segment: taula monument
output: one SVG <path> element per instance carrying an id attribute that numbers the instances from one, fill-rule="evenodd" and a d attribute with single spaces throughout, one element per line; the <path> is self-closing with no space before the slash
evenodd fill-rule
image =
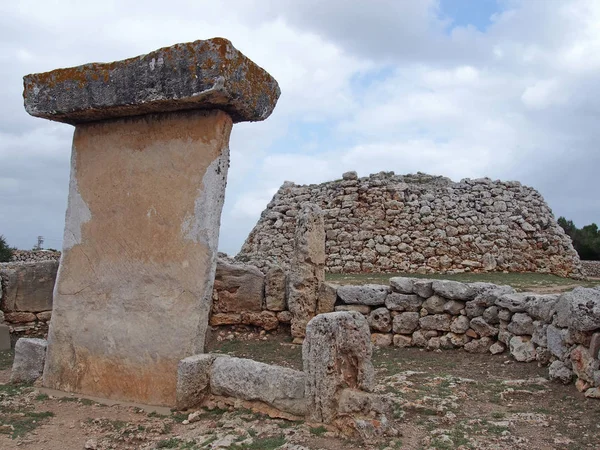
<path id="1" fill-rule="evenodd" d="M 182 358 L 203 352 L 214 281 L 220 221 L 229 162 L 229 135 L 234 122 L 265 120 L 271 114 L 281 93 L 276 80 L 233 47 L 228 40 L 217 38 L 164 48 L 142 56 L 111 63 L 96 63 L 24 77 L 25 109 L 31 115 L 74 125 L 69 192 L 62 259 L 54 292 L 53 309 L 42 385 L 65 391 L 157 405 L 176 405 L 177 365 Z"/>

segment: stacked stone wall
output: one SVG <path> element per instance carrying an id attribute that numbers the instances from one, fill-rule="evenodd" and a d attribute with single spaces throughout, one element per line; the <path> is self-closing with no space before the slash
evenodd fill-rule
<path id="1" fill-rule="evenodd" d="M 487 178 L 454 182 L 446 178 L 422 174 L 397 176 L 390 172 L 359 178 L 353 172 L 344 174 L 344 179 L 317 185 L 297 185 L 287 181 L 276 193 L 235 259 L 253 264 L 263 269 L 274 263 L 289 268 L 297 216 L 303 202 L 315 202 L 323 209 L 326 234 L 326 270 L 333 273 L 380 272 L 428 273 L 479 272 L 497 271 L 550 273 L 562 276 L 580 277 L 582 273 L 579 259 L 570 239 L 556 222 L 551 210 L 537 190 L 514 182 L 493 181 Z"/>

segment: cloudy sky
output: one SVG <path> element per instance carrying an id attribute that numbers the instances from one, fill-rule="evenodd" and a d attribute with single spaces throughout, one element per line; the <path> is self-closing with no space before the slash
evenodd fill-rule
<path id="1" fill-rule="evenodd" d="M 343 171 L 355 170 L 362 176 L 385 170 L 402 174 L 420 171 L 456 179 L 488 176 L 505 180 L 518 180 L 539 190 L 557 215 L 573 219 L 578 226 L 600 221 L 599 170 L 600 166 L 600 0 L 312 0 L 144 1 L 21 0 L 0 2 L 0 231 L 14 247 L 31 248 L 40 234 L 46 238 L 46 247 L 61 248 L 68 183 L 70 149 L 73 127 L 30 117 L 23 111 L 22 75 L 88 63 L 119 60 L 180 42 L 223 36 L 275 77 L 283 93 L 272 116 L 266 122 L 236 124 L 231 137 L 231 163 L 219 249 L 235 255 L 272 195 L 286 179 L 302 184 L 338 179 Z"/>

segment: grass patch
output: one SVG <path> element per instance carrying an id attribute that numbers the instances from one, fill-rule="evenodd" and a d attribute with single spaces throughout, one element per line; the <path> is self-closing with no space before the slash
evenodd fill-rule
<path id="1" fill-rule="evenodd" d="M 298 345 L 281 345 L 279 340 L 254 341 L 252 340 L 246 341 L 233 340 L 220 342 L 215 348 L 210 350 L 214 352 L 233 356 L 250 358 L 263 363 L 280 365 L 298 370 L 302 370 L 303 366 L 301 353 L 302 347 Z"/>
<path id="2" fill-rule="evenodd" d="M 534 288 L 555 287 L 565 287 L 565 290 L 574 285 L 590 287 L 597 285 L 597 281 L 593 281 L 589 282 L 559 277 L 554 275 L 537 273 L 508 273 L 494 272 L 490 273 L 430 274 L 426 275 L 403 273 L 399 273 L 379 274 L 375 273 L 361 274 L 338 274 L 326 273 L 326 281 L 342 284 L 365 284 L 369 283 L 389 285 L 389 278 L 394 277 L 407 277 L 431 279 L 445 279 L 463 282 L 488 282 L 500 285 L 509 285 L 518 290 L 526 290 Z"/>
<path id="3" fill-rule="evenodd" d="M 284 445 L 286 441 L 284 436 L 275 436 L 271 437 L 267 437 L 256 439 L 251 443 L 233 445 L 229 448 L 235 449 L 244 450 L 273 450 Z"/>
<path id="4" fill-rule="evenodd" d="M 47 419 L 54 416 L 54 413 L 49 411 L 39 412 L 30 411 L 23 413 L 24 412 L 11 411 L 11 412 L 0 414 L 0 423 L 5 426 L 0 429 L 0 433 L 7 434 L 13 439 L 24 436 L 42 424 Z"/>
<path id="5" fill-rule="evenodd" d="M 10 350 L 0 351 L 0 370 L 6 370 L 12 368 L 12 366 L 14 358 L 14 350 L 12 349 Z"/>
<path id="6" fill-rule="evenodd" d="M 38 394 L 35 398 L 35 400 L 40 401 L 44 401 L 49 399 L 49 396 L 47 394 L 41 393 L 42 394 Z"/>
<path id="7" fill-rule="evenodd" d="M 183 441 L 177 438 L 169 438 L 171 439 L 166 439 L 162 440 L 157 443 L 156 448 L 178 448 L 181 443 L 182 445 Z"/>
<path id="8" fill-rule="evenodd" d="M 327 428 L 323 426 L 318 426 L 320 427 L 311 427 L 310 429 L 310 433 L 316 436 L 320 436 L 327 432 Z"/>

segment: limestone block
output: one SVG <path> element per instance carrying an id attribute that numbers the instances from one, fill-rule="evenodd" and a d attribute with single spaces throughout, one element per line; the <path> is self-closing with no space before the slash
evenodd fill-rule
<path id="1" fill-rule="evenodd" d="M 322 283 L 320 287 L 318 292 L 317 305 L 317 314 L 328 313 L 334 311 L 335 305 L 337 298 L 337 291 L 338 285 L 330 283 Z"/>
<path id="2" fill-rule="evenodd" d="M 479 339 L 474 339 L 464 344 L 464 350 L 470 353 L 488 353 L 490 349 L 494 342 L 490 337 L 483 337 Z"/>
<path id="3" fill-rule="evenodd" d="M 396 348 L 397 347 L 403 348 L 412 346 L 412 338 L 413 337 L 404 335 L 397 334 L 393 336 L 393 344 Z"/>
<path id="4" fill-rule="evenodd" d="M 301 416 L 305 414 L 306 408 L 304 399 L 305 389 L 305 375 L 300 371 L 241 358 L 226 357 L 214 359 L 210 373 L 210 390 L 212 394 L 232 397 L 250 401 L 254 400 L 263 402 L 288 413 Z"/>
<path id="5" fill-rule="evenodd" d="M 494 355 L 503 353 L 504 352 L 506 348 L 504 344 L 500 342 L 495 342 L 495 343 L 491 345 L 489 349 L 490 353 Z"/>
<path id="6" fill-rule="evenodd" d="M 470 320 L 470 328 L 474 330 L 478 335 L 482 337 L 487 336 L 496 336 L 498 333 L 498 329 L 489 324 L 481 317 L 476 317 Z"/>
<path id="7" fill-rule="evenodd" d="M 46 340 L 34 338 L 20 338 L 16 343 L 14 360 L 11 373 L 10 381 L 13 383 L 31 383 L 38 379 L 43 373 L 46 356 L 47 342 Z"/>
<path id="8" fill-rule="evenodd" d="M 490 289 L 485 290 L 477 295 L 472 302 L 480 306 L 489 307 L 495 305 L 496 301 L 498 301 L 500 297 L 506 294 L 511 294 L 516 292 L 512 287 L 508 286 L 497 286 Z"/>
<path id="9" fill-rule="evenodd" d="M 394 277 L 390 278 L 389 282 L 393 290 L 394 291 L 401 294 L 413 294 L 413 287 L 415 278 L 403 277 Z"/>
<path id="10" fill-rule="evenodd" d="M 52 310 L 52 296 L 59 264 L 59 261 L 39 261 L 41 262 L 28 263 L 15 266 L 9 269 L 4 269 L 0 270 L 1 275 L 6 279 L 5 289 L 2 298 L 2 310 L 5 312 L 38 312 Z"/>
<path id="11" fill-rule="evenodd" d="M 482 317 L 488 323 L 492 325 L 496 325 L 500 323 L 499 315 L 499 311 L 498 307 L 494 306 L 490 306 L 484 310 Z"/>
<path id="12" fill-rule="evenodd" d="M 600 368 L 600 361 L 592 356 L 588 350 L 588 349 L 580 345 L 571 351 L 570 358 L 572 365 L 572 370 L 578 378 L 590 383 L 594 383 L 594 372 Z"/>
<path id="13" fill-rule="evenodd" d="M 549 378 L 552 380 L 558 381 L 564 384 L 571 384 L 573 376 L 573 372 L 560 360 L 555 360 L 549 367 Z"/>
<path id="14" fill-rule="evenodd" d="M 590 288 L 576 287 L 572 291 L 562 294 L 557 302 L 555 307 L 557 312 L 556 323 L 558 326 L 571 328 L 578 331 L 591 331 L 600 328 L 600 290 Z"/>
<path id="15" fill-rule="evenodd" d="M 259 269 L 251 265 L 239 264 L 233 264 L 220 259 L 217 262 L 214 285 L 214 289 L 217 293 L 217 297 L 213 304 L 213 313 L 241 313 L 247 311 L 261 311 L 263 302 L 265 285 L 264 281 L 265 277 Z"/>
<path id="16" fill-rule="evenodd" d="M 238 313 L 231 314 L 225 313 L 214 313 L 216 314 L 211 314 L 210 318 L 210 322 L 209 322 L 211 326 L 216 326 L 231 325 L 240 324 L 242 320 L 242 315 Z"/>
<path id="17" fill-rule="evenodd" d="M 546 322 L 550 322 L 554 313 L 554 309 L 560 295 L 552 294 L 534 294 L 529 296 L 526 307 L 526 311 L 532 318 Z"/>
<path id="18" fill-rule="evenodd" d="M 10 330 L 8 325 L 2 324 L 0 322 L 0 351 L 9 350 L 11 349 Z"/>
<path id="19" fill-rule="evenodd" d="M 470 326 L 470 322 L 468 318 L 465 316 L 459 316 L 455 318 L 454 318 L 451 323 L 450 325 L 450 329 L 453 333 L 460 334 L 464 333 L 468 330 Z"/>
<path id="20" fill-rule="evenodd" d="M 425 330 L 450 331 L 450 327 L 452 318 L 449 314 L 437 314 L 433 315 L 428 315 L 419 319 L 419 324 L 422 329 Z"/>
<path id="21" fill-rule="evenodd" d="M 384 333 L 388 333 L 392 328 L 392 319 L 389 311 L 386 307 L 382 307 L 374 310 L 370 313 L 367 319 L 371 330 L 378 331 Z"/>
<path id="22" fill-rule="evenodd" d="M 413 284 L 413 292 L 419 296 L 425 298 L 431 297 L 434 293 L 432 286 L 433 280 L 421 279 L 416 279 Z"/>
<path id="23" fill-rule="evenodd" d="M 432 283 L 432 287 L 435 293 L 448 299 L 466 301 L 471 300 L 476 296 L 476 291 L 468 284 L 450 280 L 434 280 Z"/>
<path id="24" fill-rule="evenodd" d="M 229 137 L 232 119 L 223 111 L 187 111 L 143 116 L 78 125 L 74 134 L 69 195 L 61 269 L 57 277 L 43 385 L 49 388 L 127 401 L 173 406 L 176 401 L 177 364 L 188 355 L 202 353 L 212 299 L 220 219 L 229 160 Z"/>
<path id="25" fill-rule="evenodd" d="M 5 320 L 10 323 L 26 323 L 36 321 L 37 317 L 34 313 L 28 312 L 13 312 L 5 314 Z"/>
<path id="26" fill-rule="evenodd" d="M 52 311 L 43 311 L 36 314 L 37 319 L 41 321 L 48 322 L 51 320 Z"/>
<path id="27" fill-rule="evenodd" d="M 447 301 L 447 300 L 437 295 L 433 295 L 424 301 L 421 308 L 425 308 L 429 314 L 439 314 L 444 312 L 444 307 Z"/>
<path id="28" fill-rule="evenodd" d="M 525 312 L 527 302 L 528 294 L 524 293 L 513 293 L 511 294 L 505 294 L 501 296 L 496 300 L 495 305 L 501 308 L 505 308 L 514 313 L 517 312 Z"/>
<path id="29" fill-rule="evenodd" d="M 144 55 L 112 63 L 94 63 L 67 69 L 58 69 L 51 72 L 29 75 L 24 78 L 25 109 L 33 116 L 74 124 L 160 112 L 200 109 L 219 109 L 229 114 L 235 122 L 264 120 L 272 113 L 280 93 L 277 82 L 266 72 L 242 54 L 227 39 L 216 38 L 166 47 Z"/>
<path id="30" fill-rule="evenodd" d="M 374 370 L 371 360 L 372 348 L 368 323 L 364 316 L 355 312 L 335 312 L 316 316 L 308 324 L 302 352 L 306 385 L 305 392 L 307 403 L 307 419 L 316 422 L 331 423 L 336 417 L 339 398 L 342 389 L 349 388 L 370 391 L 374 388 Z"/>
<path id="31" fill-rule="evenodd" d="M 452 315 L 459 315 L 461 311 L 461 310 L 465 308 L 465 303 L 460 301 L 452 300 L 450 300 L 445 303 L 443 307 L 443 311 Z"/>
<path id="32" fill-rule="evenodd" d="M 291 268 L 288 278 L 288 308 L 292 315 L 291 326 L 291 333 L 294 338 L 303 338 L 307 324 L 316 313 L 318 295 L 321 285 L 324 281 L 325 247 L 325 235 L 323 213 L 319 206 L 314 204 L 306 203 L 296 218 L 295 239 L 294 253 Z"/>
<path id="33" fill-rule="evenodd" d="M 276 313 L 271 311 L 264 311 L 260 312 L 241 312 L 241 323 L 246 325 L 250 325 L 262 328 L 268 331 L 273 330 L 277 328 L 279 323 Z"/>
<path id="34" fill-rule="evenodd" d="M 286 295 L 286 274 L 283 268 L 275 265 L 268 270 L 265 276 L 265 304 L 267 309 L 273 311 L 281 311 L 285 310 L 287 306 Z"/>
<path id="35" fill-rule="evenodd" d="M 392 345 L 393 341 L 393 335 L 390 333 L 372 333 L 371 336 L 371 341 L 374 347 L 388 347 Z"/>
<path id="36" fill-rule="evenodd" d="M 366 315 L 370 314 L 371 309 L 372 308 L 366 305 L 339 305 L 334 307 L 334 312 L 352 311 L 360 313 L 364 315 Z"/>
<path id="37" fill-rule="evenodd" d="M 177 399 L 176 406 L 180 411 L 201 405 L 210 388 L 210 374 L 213 362 L 218 357 L 226 357 L 226 356 L 210 354 L 199 354 L 182 359 L 178 364 L 177 375 Z"/>
<path id="38" fill-rule="evenodd" d="M 515 313 L 512 317 L 512 319 L 508 326 L 508 331 L 515 335 L 532 335 L 534 331 L 533 320 L 528 314 L 524 313 Z"/>
<path id="39" fill-rule="evenodd" d="M 522 336 L 515 336 L 510 339 L 509 343 L 510 353 L 517 361 L 522 362 L 530 362 L 536 360 L 536 351 L 534 346 L 530 339 L 526 337 Z"/>
<path id="40" fill-rule="evenodd" d="M 566 344 L 566 340 L 568 333 L 568 329 L 561 329 L 551 324 L 546 327 L 546 337 L 547 347 L 552 354 L 558 358 L 562 360 L 567 354 L 569 349 Z"/>
<path id="41" fill-rule="evenodd" d="M 419 324 L 419 313 L 415 312 L 404 312 L 397 315 L 393 318 L 393 329 L 394 333 L 407 334 L 411 334 L 418 328 Z"/>
<path id="42" fill-rule="evenodd" d="M 392 292 L 387 295 L 385 301 L 385 305 L 388 309 L 398 311 L 404 311 L 415 312 L 420 310 L 422 306 L 423 302 L 422 298 L 416 295 L 412 294 L 405 294 Z"/>
<path id="43" fill-rule="evenodd" d="M 421 347 L 426 347 L 428 340 L 427 338 L 421 330 L 416 330 L 412 335 L 412 341 L 414 346 Z"/>
<path id="44" fill-rule="evenodd" d="M 379 306 L 384 304 L 390 290 L 389 286 L 371 284 L 359 285 L 361 286 L 345 285 L 339 287 L 337 293 L 340 299 L 347 304 L 356 304 L 372 306 Z"/>

